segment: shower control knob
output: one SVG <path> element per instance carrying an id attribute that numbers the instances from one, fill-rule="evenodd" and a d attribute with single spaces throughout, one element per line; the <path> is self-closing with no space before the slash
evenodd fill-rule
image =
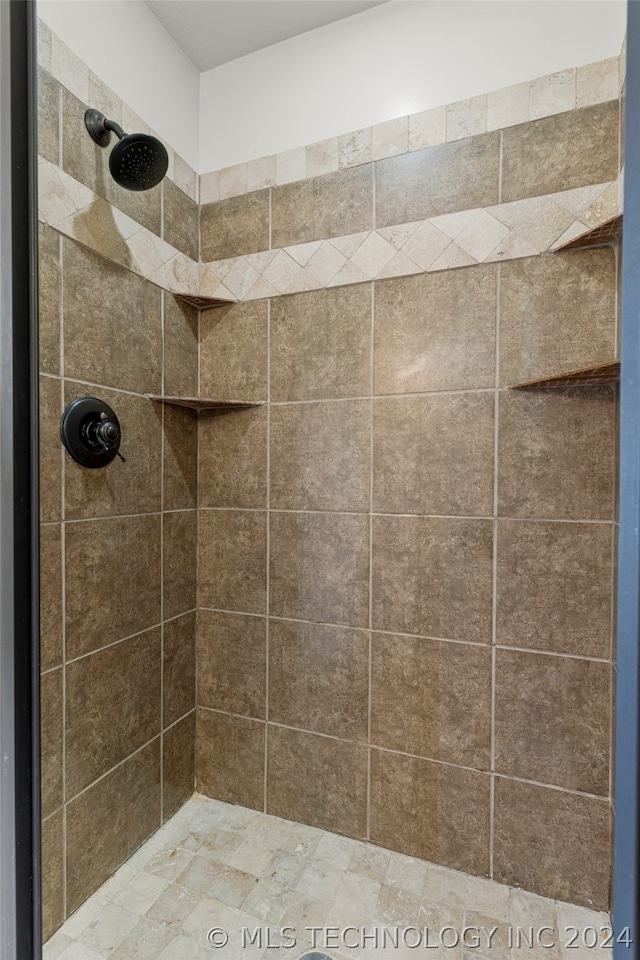
<path id="1" fill-rule="evenodd" d="M 77 463 L 89 468 L 97 468 L 109 465 L 117 456 L 124 461 L 124 457 L 119 453 L 121 437 L 121 426 L 115 413 L 105 402 L 93 397 L 82 397 L 71 402 L 63 414 L 61 425 L 61 439 L 68 453 Z"/>

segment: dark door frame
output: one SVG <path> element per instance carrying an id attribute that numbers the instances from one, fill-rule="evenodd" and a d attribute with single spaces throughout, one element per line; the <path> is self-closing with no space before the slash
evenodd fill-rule
<path id="1" fill-rule="evenodd" d="M 35 4 L 29 0 L 0 1 L 0 811 L 0 954 L 4 960 L 37 960 L 41 955 L 39 718 L 38 447 L 37 220 L 36 57 Z"/>

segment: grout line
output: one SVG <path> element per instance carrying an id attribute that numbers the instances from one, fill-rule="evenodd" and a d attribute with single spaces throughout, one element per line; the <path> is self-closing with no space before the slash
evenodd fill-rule
<path id="1" fill-rule="evenodd" d="M 490 766 L 491 773 L 490 786 L 489 861 L 489 876 L 493 879 L 494 871 L 495 807 L 496 730 L 496 662 L 497 628 L 498 532 L 498 518 L 499 498 L 498 494 L 499 438 L 499 385 L 500 363 L 500 313 L 501 269 L 499 264 L 496 273 L 496 307 L 494 425 L 493 522 L 492 589 L 492 636 L 491 669 Z"/>
<path id="2" fill-rule="evenodd" d="M 374 476 L 374 408 L 373 399 L 375 354 L 374 356 L 375 333 L 375 283 L 371 283 L 371 318 L 370 341 L 370 421 L 369 442 L 370 446 L 369 467 L 369 610 L 368 625 L 369 629 L 368 638 L 368 689 L 367 722 L 367 809 L 366 837 L 369 841 L 371 834 L 371 755 L 372 721 L 372 641 L 373 611 L 373 514 L 374 492 L 373 482 Z M 375 175 L 374 177 L 374 224 L 375 222 Z"/>
<path id="3" fill-rule="evenodd" d="M 270 656 L 270 567 L 271 560 L 270 541 L 271 481 L 271 330 L 271 299 L 267 300 L 267 402 L 266 423 L 267 437 L 266 460 L 266 507 L 267 511 L 266 538 L 266 611 L 265 634 L 265 724 L 264 763 L 264 786 L 263 809 L 267 813 L 268 781 L 269 710 Z M 269 236 L 271 240 L 271 189 L 269 189 Z"/>
<path id="4" fill-rule="evenodd" d="M 165 490 L 165 423 L 166 407 L 162 403 L 161 420 L 161 444 L 160 459 L 161 481 L 160 496 L 161 500 L 160 531 L 160 684 L 160 824 L 164 823 L 164 662 L 165 658 L 164 647 L 164 586 L 165 572 L 164 529 L 165 525 L 164 512 Z M 161 372 L 163 394 L 165 387 L 165 294 L 163 290 L 161 297 L 161 329 L 162 365 Z M 162 195 L 164 197 L 164 185 Z"/>
<path id="5" fill-rule="evenodd" d="M 60 526 L 61 564 L 61 643 L 62 665 L 62 875 L 63 918 L 67 917 L 67 792 L 66 747 L 66 658 L 67 648 L 66 625 L 66 526 L 65 521 L 66 463 L 64 446 L 60 442 L 61 499 L 60 508 L 61 522 Z M 64 338 L 64 244 L 62 236 L 59 236 L 59 246 L 58 250 L 60 273 L 59 302 L 59 368 L 62 379 L 65 369 Z M 65 380 L 60 380 L 60 397 L 61 409 L 64 410 Z M 62 95 L 60 95 L 60 124 L 62 112 Z M 62 153 L 62 139 L 60 126 L 60 153 Z"/>
<path id="6" fill-rule="evenodd" d="M 162 628 L 162 621 L 157 622 L 134 633 L 118 639 L 107 644 L 98 647 L 80 655 L 67 659 L 66 664 L 67 666 L 100 652 L 107 650 L 120 644 L 139 637 L 154 630 Z M 193 609 L 167 619 L 167 623 L 177 620 L 192 613 Z"/>
<path id="7" fill-rule="evenodd" d="M 380 518 L 399 519 L 440 520 L 491 523 L 496 521 L 500 524 L 510 523 L 549 524 L 574 524 L 607 526 L 613 523 L 611 519 L 596 520 L 540 517 L 527 518 L 504 515 L 495 517 L 494 513 L 479 515 L 461 515 L 379 512 L 374 510 L 371 516 Z M 276 508 L 272 507 L 269 512 L 277 514 L 307 514 L 325 516 L 343 516 L 364 517 L 368 516 L 368 511 L 357 511 L 337 510 Z M 266 507 L 202 506 L 202 510 L 214 513 L 267 513 Z M 118 516 L 113 518 L 86 518 L 90 521 L 94 519 L 119 519 Z M 148 516 L 151 514 L 135 514 L 134 516 Z M 184 510 L 177 510 L 171 512 L 189 512 Z M 74 522 L 88 522 L 79 520 Z"/>

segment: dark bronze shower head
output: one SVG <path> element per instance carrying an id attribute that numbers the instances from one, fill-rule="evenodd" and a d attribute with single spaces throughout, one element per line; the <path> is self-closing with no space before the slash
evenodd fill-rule
<path id="1" fill-rule="evenodd" d="M 142 133 L 127 135 L 119 124 L 106 118 L 101 112 L 90 108 L 85 113 L 85 124 L 92 139 L 101 147 L 107 147 L 111 140 L 111 132 L 115 133 L 119 141 L 112 150 L 109 159 L 110 171 L 115 181 L 127 190 L 142 191 L 147 190 L 159 184 L 166 174 L 169 160 L 167 152 L 163 144 L 155 137 Z"/>

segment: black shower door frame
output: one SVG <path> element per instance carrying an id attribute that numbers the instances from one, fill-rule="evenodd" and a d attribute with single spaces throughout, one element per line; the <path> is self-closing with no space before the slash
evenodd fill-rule
<path id="1" fill-rule="evenodd" d="M 3 960 L 39 960 L 41 952 L 39 717 L 38 523 L 37 262 L 37 162 L 35 65 L 36 61 L 35 4 L 27 0 L 0 0 L 0 955 Z"/>

